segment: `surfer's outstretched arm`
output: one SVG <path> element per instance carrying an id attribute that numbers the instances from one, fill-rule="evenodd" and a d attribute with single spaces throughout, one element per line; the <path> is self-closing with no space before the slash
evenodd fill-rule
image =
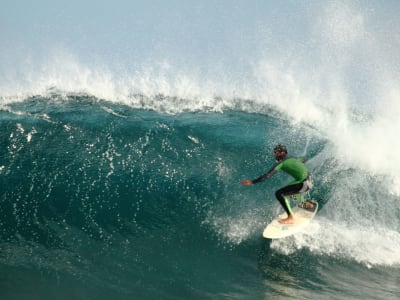
<path id="1" fill-rule="evenodd" d="M 268 179 L 274 175 L 277 172 L 274 167 L 273 169 L 272 169 L 268 172 L 253 180 L 252 179 L 252 184 L 258 183 L 266 180 L 267 179 Z"/>
<path id="2" fill-rule="evenodd" d="M 274 166 L 271 170 L 257 178 L 253 180 L 246 179 L 241 182 L 242 185 L 250 185 L 258 183 L 263 181 L 271 177 L 277 172 L 276 170 L 276 166 Z"/>

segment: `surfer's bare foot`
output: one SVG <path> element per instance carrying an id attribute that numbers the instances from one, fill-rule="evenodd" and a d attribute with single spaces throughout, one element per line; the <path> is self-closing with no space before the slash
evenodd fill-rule
<path id="1" fill-rule="evenodd" d="M 314 209 L 315 205 L 315 204 L 309 201 L 308 200 L 305 204 L 305 208 L 310 209 Z"/>
<path id="2" fill-rule="evenodd" d="M 289 215 L 287 218 L 279 220 L 279 223 L 284 224 L 292 224 L 294 223 L 294 219 L 292 215 Z"/>
<path id="3" fill-rule="evenodd" d="M 316 206 L 315 203 L 311 202 L 312 201 L 308 201 L 306 202 L 305 203 L 304 207 L 307 211 L 308 210 L 312 212 L 314 211 Z"/>

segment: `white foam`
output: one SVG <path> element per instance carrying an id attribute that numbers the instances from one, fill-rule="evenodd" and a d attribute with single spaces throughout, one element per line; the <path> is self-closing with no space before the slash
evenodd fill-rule
<path id="1" fill-rule="evenodd" d="M 379 265 L 384 265 L 391 266 L 400 264 L 400 253 L 398 250 L 400 246 L 400 233 L 396 231 L 380 227 L 360 227 L 355 223 L 350 225 L 332 221 L 319 216 L 307 228 L 307 233 L 301 234 L 297 234 L 288 239 L 274 240 L 271 244 L 272 248 L 286 254 L 290 254 L 299 249 L 307 249 L 313 253 L 321 255 L 327 255 L 338 258 L 353 260 L 368 266 Z"/>
<path id="2" fill-rule="evenodd" d="M 245 212 L 238 215 L 232 216 L 226 214 L 222 215 L 217 215 L 214 213 L 210 214 L 207 218 L 203 223 L 204 224 L 212 227 L 216 231 L 218 235 L 230 244 L 237 245 L 253 236 L 257 234 L 264 221 L 260 215 L 260 210 L 249 210 Z"/>

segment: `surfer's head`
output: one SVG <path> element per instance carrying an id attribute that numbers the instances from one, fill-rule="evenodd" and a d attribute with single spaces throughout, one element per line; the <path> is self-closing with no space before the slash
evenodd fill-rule
<path id="1" fill-rule="evenodd" d="M 282 160 L 286 157 L 287 154 L 287 150 L 286 146 L 282 145 L 283 144 L 279 144 L 274 147 L 274 154 L 277 161 L 281 161 Z"/>

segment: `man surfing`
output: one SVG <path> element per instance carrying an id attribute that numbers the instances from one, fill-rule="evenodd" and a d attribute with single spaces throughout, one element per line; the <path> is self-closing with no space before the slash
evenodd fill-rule
<path id="1" fill-rule="evenodd" d="M 312 186 L 310 176 L 307 168 L 304 163 L 306 158 L 299 158 L 287 157 L 288 152 L 284 145 L 279 144 L 274 149 L 275 160 L 277 161 L 270 171 L 253 180 L 246 179 L 240 183 L 247 186 L 258 183 L 270 178 L 276 173 L 281 170 L 292 176 L 294 180 L 284 187 L 276 191 L 275 195 L 287 214 L 287 218 L 281 219 L 279 222 L 283 224 L 294 224 L 294 218 L 289 201 L 285 196 L 292 195 L 308 191 Z M 304 204 L 307 209 L 313 209 L 314 205 L 312 202 L 308 201 Z"/>

